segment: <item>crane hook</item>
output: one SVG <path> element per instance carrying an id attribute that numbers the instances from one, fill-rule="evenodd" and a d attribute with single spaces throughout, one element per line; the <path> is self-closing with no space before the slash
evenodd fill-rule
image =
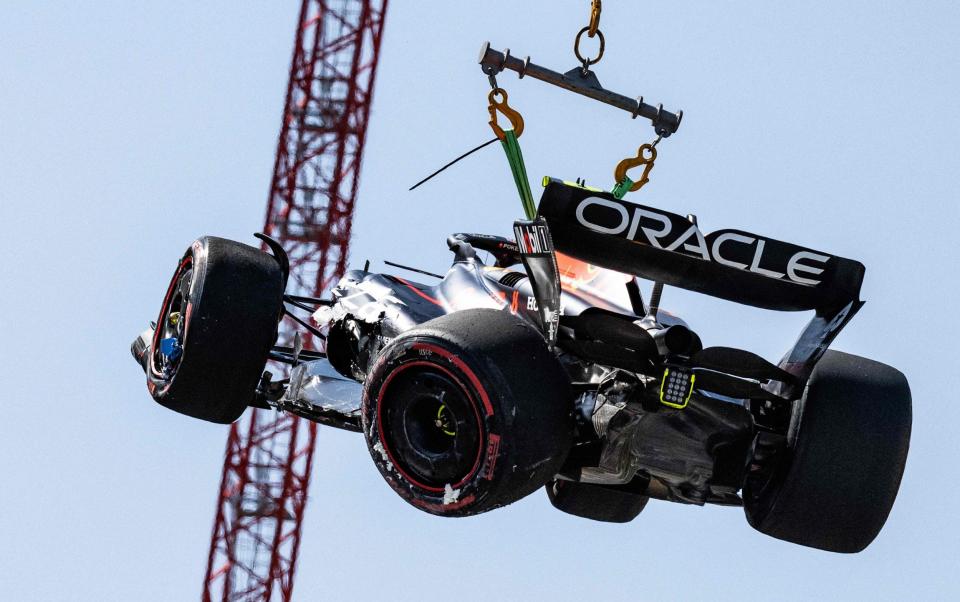
<path id="1" fill-rule="evenodd" d="M 627 170 L 635 167 L 644 166 L 640 179 L 635 181 L 628 190 L 632 192 L 638 190 L 649 181 L 649 174 L 653 167 L 657 156 L 657 151 L 654 144 L 646 143 L 639 147 L 636 157 L 629 157 L 624 159 L 618 163 L 614 171 L 615 181 L 618 183 L 624 182 L 627 177 Z"/>
<path id="2" fill-rule="evenodd" d="M 488 111 L 490 115 L 490 119 L 489 124 L 499 140 L 503 141 L 505 137 L 504 130 L 499 126 L 497 112 L 501 113 L 508 119 L 516 137 L 520 137 L 524 128 L 524 123 L 522 114 L 508 106 L 508 96 L 506 91 L 501 88 L 497 88 L 490 91 L 488 95 Z M 502 100 L 496 101 L 496 95 L 502 96 Z"/>

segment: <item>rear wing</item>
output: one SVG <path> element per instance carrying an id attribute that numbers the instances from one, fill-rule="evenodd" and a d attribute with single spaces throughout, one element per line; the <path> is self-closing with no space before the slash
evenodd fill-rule
<path id="1" fill-rule="evenodd" d="M 610 193 L 548 178 L 539 206 L 539 215 L 546 219 L 557 250 L 592 264 L 726 300 L 770 310 L 791 311 L 816 310 L 818 314 L 830 314 L 850 304 L 858 305 L 865 267 L 859 262 L 739 230 L 726 229 L 703 234 L 694 221 L 676 214 L 618 199 Z"/>

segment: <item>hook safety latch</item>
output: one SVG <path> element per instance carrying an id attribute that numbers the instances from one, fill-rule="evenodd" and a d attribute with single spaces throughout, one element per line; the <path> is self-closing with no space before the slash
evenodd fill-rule
<path id="1" fill-rule="evenodd" d="M 644 166 L 640 179 L 636 180 L 629 189 L 630 192 L 637 191 L 649 181 L 649 174 L 653 167 L 657 156 L 657 151 L 653 144 L 647 143 L 639 147 L 636 157 L 628 157 L 617 164 L 614 173 L 615 181 L 618 183 L 623 182 L 627 176 L 627 170 L 635 167 Z"/>
<path id="2" fill-rule="evenodd" d="M 497 138 L 503 141 L 506 135 L 503 129 L 499 126 L 497 112 L 501 113 L 508 119 L 516 137 L 519 138 L 523 132 L 524 126 L 523 118 L 519 112 L 509 107 L 507 92 L 501 88 L 498 88 L 490 91 L 488 98 L 489 103 L 488 108 L 490 119 L 489 123 Z M 498 94 L 502 96 L 502 100 L 498 101 L 495 98 Z"/>

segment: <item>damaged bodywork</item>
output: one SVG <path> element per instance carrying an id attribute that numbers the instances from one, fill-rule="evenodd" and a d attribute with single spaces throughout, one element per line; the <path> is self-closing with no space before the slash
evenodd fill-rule
<path id="1" fill-rule="evenodd" d="M 324 299 L 282 294 L 287 264 L 282 247 L 263 236 L 274 256 L 222 239 L 201 238 L 180 263 L 157 323 L 134 342 L 132 353 L 147 373 L 154 399 L 172 409 L 219 423 L 234 420 L 247 405 L 289 412 L 322 424 L 364 433 L 372 458 L 390 487 L 410 503 L 433 514 L 463 516 L 498 508 L 544 486 L 555 507 L 578 516 L 613 522 L 631 521 L 650 498 L 690 504 L 744 505 L 751 524 L 766 533 L 805 545 L 840 551 L 861 550 L 878 532 L 893 501 L 903 467 L 909 435 L 909 389 L 903 376 L 890 367 L 826 349 L 864 303 L 858 298 L 865 268 L 858 262 L 738 230 L 702 233 L 695 219 L 629 203 L 606 192 L 548 178 L 536 219 L 516 221 L 513 238 L 461 233 L 446 239 L 454 262 L 433 284 L 365 269 L 348 271 Z M 815 472 L 798 467 L 797 451 L 811 445 L 811 413 L 845 405 L 864 408 L 853 424 L 843 426 L 850 413 L 825 419 L 840 440 L 860 437 L 850 453 L 880 459 L 874 481 L 886 496 L 869 527 L 850 527 L 843 501 L 855 495 L 877 498 L 867 487 L 819 511 L 840 517 L 819 531 L 807 525 L 784 528 L 807 498 L 800 492 L 789 503 L 779 491 L 824 474 L 838 492 L 851 480 L 834 469 L 833 456 L 821 458 Z M 705 345 L 690 324 L 658 306 L 664 284 L 768 310 L 814 312 L 811 320 L 776 365 L 746 350 Z M 323 352 L 307 348 L 298 334 L 291 347 L 265 345 L 246 355 L 226 343 L 229 321 L 252 316 L 263 322 L 264 340 L 275 340 L 277 314 L 291 316 L 313 340 L 324 340 Z M 227 304 L 210 301 L 213 279 L 232 253 L 244 256 L 244 271 L 233 271 Z M 197 375 L 223 371 L 228 351 L 256 386 L 223 380 L 217 389 Z M 872 404 L 878 398 L 893 408 L 896 435 L 871 436 Z M 282 295 L 241 305 L 247 290 L 279 286 Z M 267 358 L 290 366 L 289 377 L 277 380 L 262 368 Z M 656 283 L 648 300 L 641 294 L 639 277 Z M 206 359 L 204 351 L 220 344 L 225 351 Z M 193 387 L 180 396 L 177 378 Z M 186 403 L 200 395 L 213 402 Z"/>

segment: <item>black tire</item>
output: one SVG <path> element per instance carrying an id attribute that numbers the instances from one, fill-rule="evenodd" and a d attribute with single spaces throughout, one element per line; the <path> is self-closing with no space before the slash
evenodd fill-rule
<path id="1" fill-rule="evenodd" d="M 568 377 L 538 330 L 506 312 L 489 309 L 471 309 L 436 318 L 400 335 L 385 347 L 365 380 L 362 413 L 364 434 L 373 460 L 390 487 L 412 505 L 432 514 L 451 516 L 473 515 L 507 505 L 537 490 L 557 474 L 572 445 L 572 392 Z"/>
<path id="2" fill-rule="evenodd" d="M 640 514 L 649 500 L 648 496 L 594 484 L 574 482 L 558 479 L 546 485 L 546 490 L 551 503 L 555 508 L 572 515 L 601 522 L 620 523 L 630 522 Z"/>
<path id="3" fill-rule="evenodd" d="M 283 277 L 279 264 L 272 256 L 257 249 L 237 242 L 209 236 L 196 240 L 184 255 L 166 293 L 150 349 L 146 368 L 148 389 L 158 403 L 179 413 L 217 423 L 231 423 L 241 415 L 251 401 L 276 336 L 282 309 Z M 161 352 L 159 342 L 165 338 L 175 338 L 180 348 L 178 358 L 172 359 Z M 169 317 L 178 312 L 179 319 L 172 325 Z"/>
<path id="4" fill-rule="evenodd" d="M 803 397 L 796 407 L 788 448 L 780 453 L 758 450 L 749 467 L 765 477 L 748 476 L 743 487 L 744 506 L 749 523 L 759 531 L 782 540 L 833 552 L 856 553 L 866 548 L 881 530 L 895 500 L 907 457 L 911 428 L 911 396 L 906 377 L 894 368 L 865 358 L 829 350 L 815 367 Z"/>

